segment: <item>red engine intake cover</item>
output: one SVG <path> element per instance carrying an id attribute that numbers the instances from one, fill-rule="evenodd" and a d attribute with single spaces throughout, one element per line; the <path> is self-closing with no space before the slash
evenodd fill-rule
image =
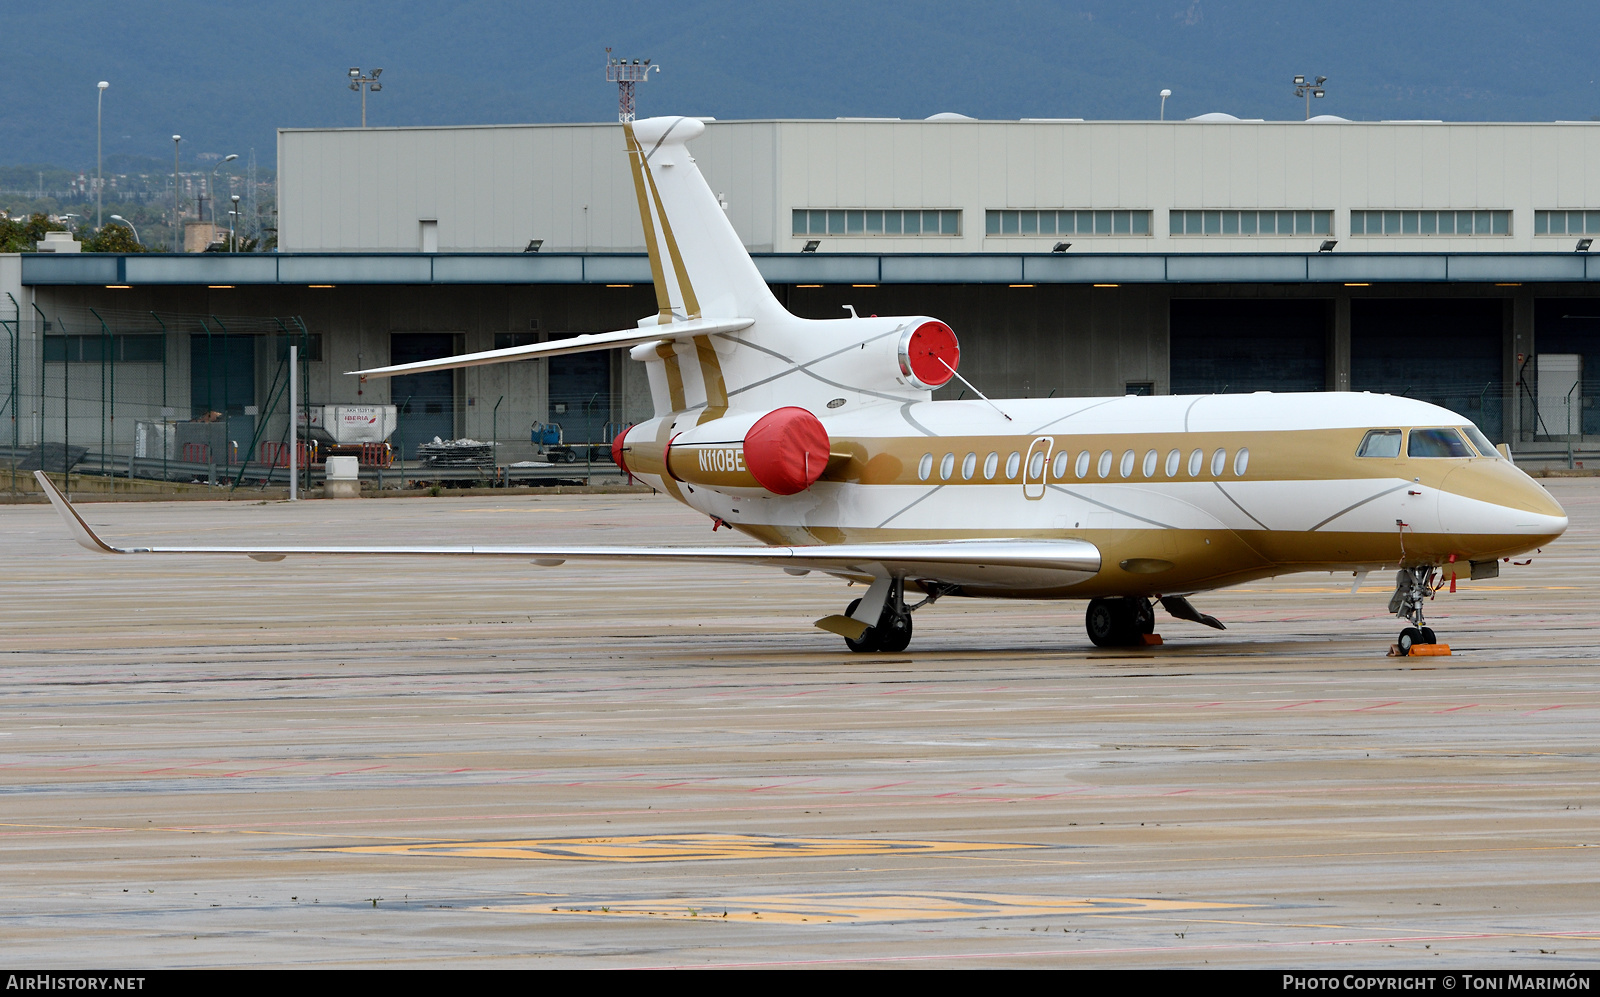
<path id="1" fill-rule="evenodd" d="M 624 459 L 623 450 L 628 429 L 624 429 L 615 438 L 611 445 L 611 452 L 614 463 L 623 471 L 631 476 Z"/>
<path id="2" fill-rule="evenodd" d="M 825 470 L 830 454 L 830 440 L 819 420 L 810 411 L 797 407 L 787 407 L 774 410 L 754 423 L 744 438 L 744 465 L 761 486 L 774 494 L 789 495 L 799 493 L 815 482 Z"/>
<path id="3" fill-rule="evenodd" d="M 921 324 L 902 340 L 899 359 L 902 373 L 926 388 L 937 388 L 948 382 L 959 367 L 960 350 L 957 338 L 950 326 L 936 320 L 931 320 Z"/>

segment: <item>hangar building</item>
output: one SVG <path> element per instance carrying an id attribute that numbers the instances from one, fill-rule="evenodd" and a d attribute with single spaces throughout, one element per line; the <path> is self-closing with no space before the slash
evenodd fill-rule
<path id="1" fill-rule="evenodd" d="M 962 338 L 964 374 L 991 396 L 1345 389 L 1411 394 L 1458 410 L 1526 459 L 1552 458 L 1600 440 L 1600 260 L 1587 249 L 1600 230 L 1600 123 L 1288 122 L 1245 121 L 1218 114 L 1183 122 L 980 121 L 947 114 L 926 120 L 718 121 L 693 146 L 697 161 L 780 300 L 802 315 L 926 313 L 946 319 Z M 563 422 L 571 440 L 595 440 L 650 411 L 643 375 L 621 354 L 582 355 L 360 384 L 343 370 L 629 327 L 655 307 L 620 126 L 612 124 L 279 130 L 279 252 L 268 254 L 0 255 L 0 308 L 13 356 L 10 412 L 20 441 L 100 440 L 130 448 L 138 419 L 226 410 L 230 435 L 274 439 L 286 417 L 272 386 L 290 335 L 308 344 L 311 401 L 397 403 L 405 448 L 436 435 L 524 440 L 533 420 Z M 105 410 L 79 400 L 114 394 L 109 431 Z"/>

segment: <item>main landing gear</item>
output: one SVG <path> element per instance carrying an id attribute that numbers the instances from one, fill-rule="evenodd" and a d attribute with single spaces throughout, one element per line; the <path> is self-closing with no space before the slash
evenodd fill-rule
<path id="1" fill-rule="evenodd" d="M 1155 623 L 1152 603 L 1143 597 L 1103 597 L 1091 600 L 1087 607 L 1085 621 L 1087 633 L 1093 643 L 1100 647 L 1135 646 L 1160 642 L 1159 638 L 1148 640 L 1147 636 L 1154 633 Z M 1194 622 L 1223 631 L 1226 626 L 1214 617 L 1200 612 L 1183 596 L 1158 596 L 1160 604 L 1174 619 Z"/>
<path id="2" fill-rule="evenodd" d="M 1117 597 L 1091 599 L 1086 610 L 1085 623 L 1089 639 L 1098 647 L 1114 647 L 1143 644 L 1143 636 L 1154 633 L 1155 619 L 1152 604 L 1144 598 L 1132 597 Z"/>
<path id="3" fill-rule="evenodd" d="M 1434 645 L 1438 643 L 1435 632 L 1424 624 L 1423 604 L 1437 589 L 1440 581 L 1436 579 L 1436 568 L 1432 566 L 1401 568 L 1397 575 L 1395 592 L 1389 603 L 1389 611 L 1413 624 L 1402 630 L 1395 644 L 1395 652 L 1400 656 L 1411 655 L 1413 647 L 1420 645 Z"/>
<path id="4" fill-rule="evenodd" d="M 862 597 L 851 602 L 844 615 L 832 616 L 816 621 L 816 626 L 843 637 L 850 650 L 857 653 L 880 652 L 902 652 L 908 647 L 913 631 L 911 612 L 953 591 L 955 587 L 931 581 L 920 581 L 919 585 L 929 594 L 919 602 L 907 606 L 904 597 L 904 580 L 899 578 L 880 578 L 873 583 Z M 874 605 L 881 607 L 875 615 L 871 609 Z"/>

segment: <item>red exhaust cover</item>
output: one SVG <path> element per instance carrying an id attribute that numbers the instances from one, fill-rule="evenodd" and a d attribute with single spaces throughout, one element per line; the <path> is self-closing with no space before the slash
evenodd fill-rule
<path id="1" fill-rule="evenodd" d="M 822 424 L 810 411 L 797 407 L 785 407 L 774 410 L 757 421 L 746 434 L 744 442 L 745 467 L 763 488 L 777 495 L 791 495 L 802 491 L 815 482 L 824 471 L 830 456 L 830 440 Z"/>

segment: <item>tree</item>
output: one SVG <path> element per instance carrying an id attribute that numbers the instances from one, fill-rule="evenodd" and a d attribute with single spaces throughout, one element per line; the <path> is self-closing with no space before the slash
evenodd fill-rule
<path id="1" fill-rule="evenodd" d="M 66 231 L 66 226 L 50 221 L 44 213 L 35 213 L 25 222 L 18 219 L 0 219 L 0 252 L 8 253 L 27 252 L 36 252 L 36 242 L 43 240 L 46 231 Z"/>
<path id="2" fill-rule="evenodd" d="M 92 236 L 82 241 L 82 251 L 96 253 L 142 253 L 151 251 L 135 239 L 131 228 L 120 224 L 112 223 L 105 226 Z"/>

